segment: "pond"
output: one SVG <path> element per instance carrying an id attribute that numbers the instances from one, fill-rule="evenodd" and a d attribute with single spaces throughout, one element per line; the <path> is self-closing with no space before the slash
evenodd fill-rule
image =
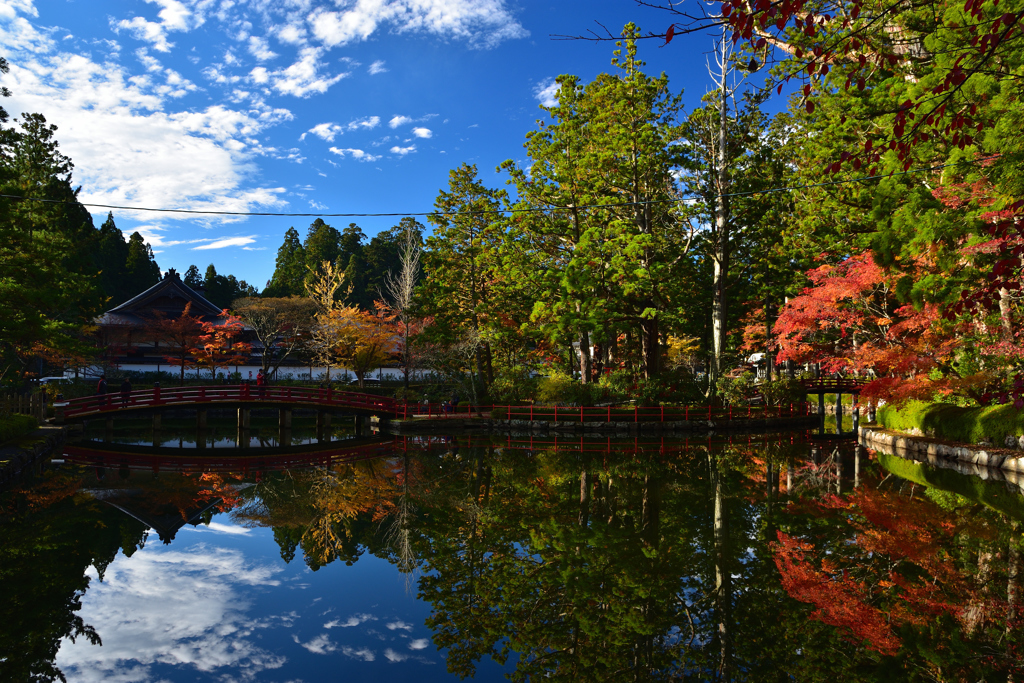
<path id="1" fill-rule="evenodd" d="M 150 435 L 88 433 L 39 478 L 0 498 L 0 572 L 6 597 L 0 608 L 0 680 L 137 681 L 432 681 L 473 680 L 658 681 L 668 680 L 809 681 L 1020 680 L 1019 520 L 1024 516 L 1024 501 L 1015 485 L 933 468 L 809 434 L 778 434 L 678 441 L 560 438 L 523 435 L 358 438 L 339 426 L 330 439 L 296 439 L 291 447 L 197 449 L 182 425 L 180 437 L 153 448 Z"/>

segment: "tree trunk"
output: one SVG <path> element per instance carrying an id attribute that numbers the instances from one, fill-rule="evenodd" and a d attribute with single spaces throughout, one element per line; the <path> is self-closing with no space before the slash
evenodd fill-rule
<path id="1" fill-rule="evenodd" d="M 579 337 L 579 343 L 580 347 L 579 358 L 581 382 L 584 384 L 590 383 L 592 379 L 592 360 L 590 350 L 590 344 L 589 333 L 585 331 L 581 331 Z"/>
<path id="2" fill-rule="evenodd" d="M 1002 330 L 1002 341 L 1013 341 L 1013 334 L 1011 318 L 1011 308 L 1012 302 L 1009 290 L 1005 288 L 1000 288 L 999 293 L 1000 297 L 999 302 L 1000 317 Z"/>
<path id="3" fill-rule="evenodd" d="M 641 325 L 641 337 L 642 351 L 644 362 L 644 375 L 648 380 L 656 377 L 660 370 L 660 356 L 659 331 L 658 318 L 653 318 L 645 319 Z"/>
<path id="4" fill-rule="evenodd" d="M 727 299 L 726 283 L 729 264 L 729 203 L 725 195 L 728 190 L 727 159 L 727 118 L 728 100 L 727 85 L 728 65 L 726 53 L 726 32 L 722 34 L 722 68 L 719 86 L 720 93 L 716 183 L 714 259 L 712 317 L 713 353 L 712 374 L 712 391 L 722 372 L 722 356 L 726 331 Z"/>

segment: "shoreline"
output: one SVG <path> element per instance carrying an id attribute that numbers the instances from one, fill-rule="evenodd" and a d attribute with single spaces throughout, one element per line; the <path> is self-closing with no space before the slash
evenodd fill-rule
<path id="1" fill-rule="evenodd" d="M 891 448 L 895 454 L 896 449 L 901 449 L 909 453 L 916 453 L 931 458 L 954 461 L 991 469 L 999 469 L 1024 475 L 1024 458 L 1020 451 L 1015 451 L 1008 448 L 984 447 L 945 441 L 928 437 L 911 435 L 873 426 L 860 428 L 858 442 L 867 447 L 881 446 Z"/>

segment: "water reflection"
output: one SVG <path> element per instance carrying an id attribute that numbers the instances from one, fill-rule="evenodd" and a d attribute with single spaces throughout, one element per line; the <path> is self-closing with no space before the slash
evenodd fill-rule
<path id="1" fill-rule="evenodd" d="M 0 674 L 55 676 L 55 664 L 86 680 L 107 678 L 193 680 L 199 675 L 313 680 L 320 661 L 410 666 L 390 678 L 501 677 L 496 662 L 512 680 L 822 680 L 1013 680 L 1020 670 L 1019 528 L 1024 502 L 1013 482 L 987 481 L 868 451 L 853 444 L 776 435 L 690 442 L 461 437 L 361 441 L 282 453 L 237 452 L 195 463 L 156 449 L 139 452 L 87 443 L 68 450 L 69 466 L 4 500 L 3 577 L 15 590 L 0 631 Z M 382 599 L 402 591 L 375 584 L 386 574 L 406 577 L 419 607 L 390 605 L 391 617 L 372 604 L 319 613 L 330 600 Z M 165 541 L 140 553 L 151 530 Z M 435 647 L 443 652 L 445 667 L 430 667 Z M 259 537 L 272 544 L 272 554 L 249 545 Z M 302 585 L 303 600 L 280 597 Z"/>

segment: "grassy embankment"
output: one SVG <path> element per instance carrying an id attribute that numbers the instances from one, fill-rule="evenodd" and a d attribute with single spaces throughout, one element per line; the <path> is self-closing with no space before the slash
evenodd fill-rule
<path id="1" fill-rule="evenodd" d="M 7 417 L 0 417 L 0 444 L 22 437 L 31 433 L 38 427 L 37 423 L 34 417 L 27 415 L 14 414 Z"/>
<path id="2" fill-rule="evenodd" d="M 898 407 L 887 405 L 879 408 L 876 415 L 878 423 L 891 430 L 906 432 L 918 430 L 926 436 L 968 443 L 978 443 L 986 441 L 1001 447 L 1006 437 L 1024 435 L 1024 411 L 1019 411 L 1011 405 L 1003 405 L 983 407 L 963 407 L 942 403 L 928 403 L 920 401 L 913 401 Z"/>

